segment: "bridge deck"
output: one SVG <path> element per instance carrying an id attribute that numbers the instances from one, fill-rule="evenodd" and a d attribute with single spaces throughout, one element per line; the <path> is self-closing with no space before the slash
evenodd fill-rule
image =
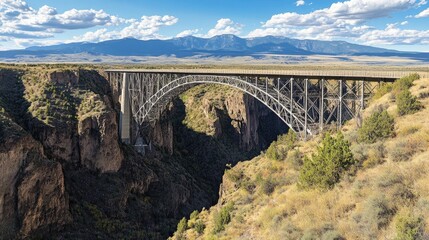
<path id="1" fill-rule="evenodd" d="M 366 80 L 378 80 L 382 79 L 385 81 L 391 81 L 416 72 L 406 71 L 376 71 L 354 70 L 259 70 L 237 69 L 107 69 L 106 72 L 136 73 L 159 73 L 178 74 L 201 75 L 242 75 L 274 76 L 287 76 L 308 77 L 342 79 L 340 78 L 353 79 L 360 78 Z M 429 77 L 429 73 L 424 72 L 418 73 L 423 77 Z"/>

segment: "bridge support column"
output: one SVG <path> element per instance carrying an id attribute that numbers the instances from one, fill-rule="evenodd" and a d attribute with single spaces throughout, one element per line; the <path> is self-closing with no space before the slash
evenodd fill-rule
<path id="1" fill-rule="evenodd" d="M 129 89 L 129 80 L 127 74 L 128 73 L 123 73 L 122 86 L 120 99 L 121 107 L 120 120 L 119 129 L 120 137 L 123 143 L 130 144 L 131 140 L 131 136 L 130 132 L 131 130 L 130 126 L 131 118 L 130 99 L 129 92 L 128 87 Z"/>
<path id="2" fill-rule="evenodd" d="M 339 86 L 339 91 L 338 108 L 338 123 L 338 128 L 339 130 L 342 126 L 343 117 L 342 119 L 343 113 L 343 80 L 339 80 L 338 82 Z"/>
<path id="3" fill-rule="evenodd" d="M 289 109 L 291 113 L 293 112 L 293 101 L 294 85 L 293 87 L 294 83 L 294 78 L 292 78 L 294 77 L 290 78 L 290 101 L 291 99 Z M 293 120 L 293 116 L 292 114 L 290 116 L 290 120 L 288 121 L 292 122 Z"/>
<path id="4" fill-rule="evenodd" d="M 361 83 L 361 90 L 360 88 L 361 92 L 360 101 L 361 102 L 360 111 L 364 111 L 363 110 L 365 107 L 365 81 L 362 80 Z"/>
<path id="5" fill-rule="evenodd" d="M 307 138 L 308 120 L 308 80 L 309 82 L 308 78 L 305 78 L 304 81 L 304 106 L 305 114 L 304 131 L 304 139 L 306 142 Z"/>
<path id="6" fill-rule="evenodd" d="M 320 87 L 319 91 L 321 92 L 320 98 L 319 109 L 319 124 L 320 132 L 322 132 L 324 128 L 324 112 L 325 105 L 324 107 L 325 89 L 325 80 L 322 78 L 320 82 Z"/>

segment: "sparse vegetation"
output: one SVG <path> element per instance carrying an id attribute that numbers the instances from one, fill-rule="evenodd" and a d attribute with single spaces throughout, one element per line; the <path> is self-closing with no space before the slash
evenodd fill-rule
<path id="1" fill-rule="evenodd" d="M 231 212 L 233 209 L 233 203 L 228 203 L 228 204 L 220 209 L 220 211 L 215 213 L 214 218 L 214 227 L 213 231 L 214 233 L 218 233 L 224 230 L 226 225 L 229 223 L 230 223 L 231 219 L 232 219 Z"/>
<path id="2" fill-rule="evenodd" d="M 197 239 L 238 239 L 243 238 L 266 239 L 425 239 L 429 237 L 429 226 L 424 219 L 429 219 L 429 188 L 429 167 L 427 155 L 429 144 L 429 126 L 427 120 L 421 117 L 429 114 L 428 108 L 421 109 L 422 114 L 403 116 L 395 114 L 396 104 L 391 96 L 398 94 L 404 89 L 408 89 L 415 96 L 418 92 L 429 87 L 429 80 L 415 82 L 418 76 L 411 76 L 391 85 L 388 98 L 382 96 L 373 100 L 372 104 L 364 114 L 366 117 L 360 130 L 353 121 L 345 125 L 344 138 L 336 135 L 322 136 L 306 142 L 296 141 L 290 149 L 280 136 L 275 144 L 271 145 L 273 152 L 285 154 L 275 162 L 270 156 L 269 151 L 251 161 L 240 163 L 227 171 L 222 190 L 221 207 L 234 201 L 234 207 L 229 214 L 235 218 L 223 227 L 222 231 L 214 233 L 215 216 L 219 217 L 219 205 L 199 214 L 199 218 L 210 230 L 198 235 Z M 333 160 L 338 164 L 327 164 L 322 159 L 340 159 L 346 162 Z M 422 106 L 429 106 L 429 98 L 420 99 Z"/>
<path id="3" fill-rule="evenodd" d="M 95 225 L 97 229 L 106 233 L 110 234 L 120 230 L 124 227 L 124 225 L 122 221 L 116 219 L 108 218 L 97 206 L 92 204 L 87 203 L 83 205 L 88 209 L 92 216 L 95 221 Z"/>
<path id="4" fill-rule="evenodd" d="M 386 110 L 382 111 L 378 111 L 374 112 L 371 116 L 364 121 L 362 128 L 359 129 L 358 133 L 359 137 L 359 141 L 367 143 L 374 143 L 378 140 L 392 136 L 394 132 L 394 120 L 392 116 L 390 116 Z"/>
<path id="5" fill-rule="evenodd" d="M 426 143 L 423 142 L 419 139 L 415 137 L 411 136 L 412 137 L 408 136 L 398 140 L 388 151 L 390 156 L 392 160 L 396 162 L 410 160 L 413 155 L 418 152 L 424 150 L 425 146 L 426 148 Z"/>
<path id="6" fill-rule="evenodd" d="M 385 162 L 384 158 L 386 157 L 386 149 L 383 143 L 382 142 L 378 142 L 378 143 L 373 144 L 368 151 L 368 153 L 365 160 L 363 162 L 362 167 L 365 168 L 371 168 L 376 166 Z"/>
<path id="7" fill-rule="evenodd" d="M 413 215 L 410 211 L 411 210 L 404 210 L 403 212 L 399 213 L 398 217 L 397 217 L 395 225 L 396 229 L 396 240 L 416 240 L 423 239 L 424 229 L 424 220 L 422 217 Z"/>
<path id="8" fill-rule="evenodd" d="M 420 76 L 417 74 L 411 74 L 411 75 L 404 77 L 401 78 L 397 80 L 393 83 L 384 83 L 375 94 L 372 100 L 376 100 L 380 98 L 390 92 L 395 96 L 399 93 L 405 90 L 407 90 L 412 86 L 414 81 L 420 79 Z"/>
<path id="9" fill-rule="evenodd" d="M 176 235 L 176 239 L 179 240 L 184 239 L 184 233 L 187 229 L 188 225 L 187 227 L 187 222 L 186 218 L 182 218 L 178 224 L 177 227 Z"/>
<path id="10" fill-rule="evenodd" d="M 256 178 L 256 181 L 260 188 L 262 193 L 269 195 L 274 191 L 277 184 L 272 178 L 268 178 L 264 179 L 259 174 Z"/>
<path id="11" fill-rule="evenodd" d="M 282 152 L 279 151 L 277 142 L 275 140 L 269 147 L 266 152 L 266 156 L 270 159 L 274 160 L 278 160 L 283 159 L 283 155 Z"/>
<path id="12" fill-rule="evenodd" d="M 391 99 L 381 98 L 373 104 L 385 104 L 387 113 L 396 125 L 396 137 L 392 127 L 390 134 L 385 134 L 384 127 L 393 126 L 386 116 L 374 117 L 375 121 L 370 121 L 372 115 L 363 122 L 372 125 L 365 130 L 370 132 L 371 140 L 365 139 L 345 141 L 340 135 L 332 136 L 330 141 L 317 138 L 304 142 L 298 141 L 288 134 L 278 138 L 273 148 L 279 161 L 271 161 L 268 152 L 251 161 L 240 163 L 226 171 L 219 206 L 214 206 L 209 210 L 193 211 L 188 221 L 185 217 L 178 223 L 175 237 L 180 239 L 318 239 L 426 239 L 429 235 L 429 226 L 425 220 L 429 219 L 429 168 L 427 151 L 429 143 L 429 126 L 426 119 L 421 118 L 429 113 L 428 109 L 421 109 L 421 114 L 402 116 L 394 114 L 396 107 Z M 83 91 L 62 92 L 58 86 L 48 86 L 45 91 L 40 91 L 44 83 L 42 78 L 26 79 L 26 96 L 35 104 L 29 112 L 35 117 L 49 123 L 64 119 L 77 120 L 69 117 L 70 111 L 77 111 L 79 118 L 91 116 L 104 108 L 103 99 Z M 121 221 L 112 217 L 105 211 L 94 205 L 87 205 L 76 211 L 83 215 L 87 212 L 91 223 L 97 231 L 110 234 L 120 231 L 125 227 Z M 404 91 L 410 91 L 412 96 L 421 96 L 415 89 L 422 85 L 429 86 L 428 81 L 413 82 L 412 77 L 391 85 L 389 92 L 398 96 Z M 9 128 L 20 128 L 10 120 L 9 111 L 0 107 L 0 118 L 1 124 L 0 135 Z M 322 170 L 313 169 L 313 174 L 307 174 L 310 183 L 303 189 L 298 187 L 298 182 L 302 183 L 300 175 L 309 169 L 309 162 L 318 163 Z M 135 239 L 157 238 L 142 230 L 125 236 Z M 350 123 L 343 134 L 354 134 L 354 139 L 359 139 L 359 130 Z M 325 163 L 323 159 L 339 159 L 339 163 L 330 165 Z M 65 105 L 60 98 L 70 98 L 74 101 L 72 105 Z M 195 119 L 189 120 L 188 126 L 192 127 L 200 115 L 194 115 Z M 421 98 L 421 106 L 428 106 L 429 99 Z M 312 178 L 321 179 L 323 184 L 319 184 Z M 189 95 L 187 101 L 199 97 Z M 216 111 L 209 111 L 207 120 Z M 321 171 L 324 175 L 325 179 L 317 176 Z M 209 127 L 202 132 L 211 134 Z M 413 83 L 418 85 L 410 89 Z M 346 174 L 353 170 L 353 175 Z M 4 104 L 0 98 L 0 106 Z"/>
<path id="13" fill-rule="evenodd" d="M 297 140 L 297 136 L 295 132 L 291 131 L 290 130 L 287 134 L 281 135 L 278 137 L 277 141 L 272 142 L 266 152 L 266 156 L 270 159 L 275 160 L 284 160 L 287 156 L 288 152 L 293 149 Z"/>
<path id="14" fill-rule="evenodd" d="M 422 107 L 421 103 L 418 101 L 416 97 L 412 95 L 410 91 L 408 89 L 401 91 L 396 97 L 396 101 L 398 108 L 398 113 L 400 116 L 414 113 L 420 110 Z"/>
<path id="15" fill-rule="evenodd" d="M 197 220 L 194 226 L 195 231 L 200 235 L 202 235 L 203 234 L 206 227 L 204 223 L 200 220 Z"/>
<path id="16" fill-rule="evenodd" d="M 343 173 L 356 163 L 354 158 L 350 149 L 350 144 L 344 138 L 342 134 L 338 134 L 335 138 L 327 134 L 326 134 L 320 146 L 315 154 L 313 154 L 311 158 L 306 157 L 302 168 L 300 172 L 300 186 L 304 188 L 313 188 L 328 189 L 333 187 L 340 179 Z"/>

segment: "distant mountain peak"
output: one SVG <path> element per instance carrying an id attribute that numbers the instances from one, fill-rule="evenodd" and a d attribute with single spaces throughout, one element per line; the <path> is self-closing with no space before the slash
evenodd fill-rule
<path id="1" fill-rule="evenodd" d="M 23 55 L 36 56 L 40 56 L 60 54 L 69 54 L 90 53 L 94 55 L 129 56 L 154 56 L 173 55 L 179 57 L 184 57 L 200 55 L 208 56 L 255 56 L 263 54 L 306 55 L 316 54 L 323 55 L 364 55 L 387 56 L 423 56 L 423 58 L 429 59 L 429 54 L 421 53 L 409 53 L 349 43 L 344 41 L 335 41 L 303 40 L 290 38 L 283 36 L 268 36 L 262 37 L 244 38 L 231 34 L 224 34 L 206 38 L 187 36 L 163 40 L 158 39 L 146 40 L 141 40 L 131 37 L 120 39 L 111 40 L 95 43 L 81 42 L 38 47 L 32 47 L 22 50 L 0 51 L 0 58 L 18 58 Z"/>

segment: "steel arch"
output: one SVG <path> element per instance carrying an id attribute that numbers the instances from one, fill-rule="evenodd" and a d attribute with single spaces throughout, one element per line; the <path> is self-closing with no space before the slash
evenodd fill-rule
<path id="1" fill-rule="evenodd" d="M 144 94 L 135 87 L 131 80 L 130 95 L 130 99 L 140 99 L 139 102 L 131 102 L 134 110 L 132 114 L 139 124 L 149 120 L 154 110 L 162 99 L 173 97 L 179 94 L 175 90 L 191 85 L 204 84 L 219 84 L 232 87 L 244 92 L 255 98 L 271 110 L 294 131 L 298 133 L 304 131 L 311 136 L 313 133 L 309 126 L 315 123 L 310 117 L 305 123 L 305 111 L 300 105 L 277 89 L 273 84 L 268 85 L 267 83 L 261 88 L 256 79 L 256 85 L 252 82 L 244 80 L 238 77 L 228 76 L 206 75 L 187 75 L 170 80 L 142 103 L 140 98 L 135 94 Z"/>

